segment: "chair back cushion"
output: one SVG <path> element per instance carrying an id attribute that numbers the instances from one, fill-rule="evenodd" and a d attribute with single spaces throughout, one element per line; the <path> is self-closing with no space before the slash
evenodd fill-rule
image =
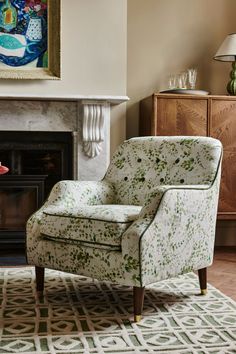
<path id="1" fill-rule="evenodd" d="M 215 179 L 221 156 L 222 148 L 221 142 L 213 138 L 203 137 L 191 137 L 175 136 L 171 137 L 139 137 L 128 140 L 121 144 L 114 154 L 107 172 L 104 178 L 116 186 L 117 199 L 116 203 L 123 204 L 142 205 L 145 199 L 146 194 L 154 187 L 162 185 L 190 185 L 207 184 L 211 185 Z"/>

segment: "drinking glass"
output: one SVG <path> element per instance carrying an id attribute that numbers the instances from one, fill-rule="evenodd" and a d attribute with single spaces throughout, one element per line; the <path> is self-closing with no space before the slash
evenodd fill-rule
<path id="1" fill-rule="evenodd" d="M 175 89 L 176 87 L 176 75 L 172 74 L 171 74 L 168 79 L 168 88 L 171 89 Z"/>
<path id="2" fill-rule="evenodd" d="M 182 83 L 182 76 L 183 75 L 179 74 L 177 76 L 177 86 L 180 90 L 181 89 L 183 84 Z"/>
<path id="3" fill-rule="evenodd" d="M 188 73 L 186 71 L 182 71 L 184 72 L 181 72 L 180 77 L 181 75 L 181 84 L 182 84 L 181 88 L 186 89 L 187 89 L 187 85 Z"/>
<path id="4" fill-rule="evenodd" d="M 188 78 L 189 84 L 191 89 L 195 89 L 197 74 L 197 69 L 193 68 L 189 69 L 188 70 Z"/>

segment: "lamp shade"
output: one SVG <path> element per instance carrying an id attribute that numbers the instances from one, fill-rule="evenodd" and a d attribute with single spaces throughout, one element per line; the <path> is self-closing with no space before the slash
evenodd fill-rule
<path id="1" fill-rule="evenodd" d="M 227 36 L 221 45 L 214 57 L 215 60 L 223 61 L 227 61 L 232 62 L 236 61 L 236 33 L 232 33 Z"/>

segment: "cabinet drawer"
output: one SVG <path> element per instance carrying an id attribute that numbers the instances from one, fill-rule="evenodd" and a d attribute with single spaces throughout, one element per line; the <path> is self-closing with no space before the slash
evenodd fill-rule
<path id="1" fill-rule="evenodd" d="M 236 100 L 216 100 L 212 99 L 212 105 L 210 121 L 210 136 L 219 139 L 223 145 L 223 155 L 222 170 L 221 187 L 219 203 L 219 214 L 220 218 L 236 218 Z"/>
<path id="2" fill-rule="evenodd" d="M 156 131 L 156 135 L 187 135 L 191 136 L 194 135 L 207 136 L 207 100 L 201 99 L 196 100 L 187 98 L 164 98 L 156 97 L 156 114 L 157 118 Z"/>

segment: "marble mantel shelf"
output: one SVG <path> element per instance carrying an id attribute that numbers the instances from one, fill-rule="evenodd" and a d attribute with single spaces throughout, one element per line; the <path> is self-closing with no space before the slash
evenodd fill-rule
<path id="1" fill-rule="evenodd" d="M 24 100 L 35 101 L 33 100 L 40 101 L 93 101 L 99 101 L 106 102 L 112 105 L 119 104 L 126 102 L 129 100 L 129 96 L 103 95 L 69 95 L 71 94 L 65 95 L 46 95 L 44 94 L 40 95 L 28 94 L 24 95 L 16 94 L 5 94 L 1 93 L 0 96 L 0 100 Z"/>

